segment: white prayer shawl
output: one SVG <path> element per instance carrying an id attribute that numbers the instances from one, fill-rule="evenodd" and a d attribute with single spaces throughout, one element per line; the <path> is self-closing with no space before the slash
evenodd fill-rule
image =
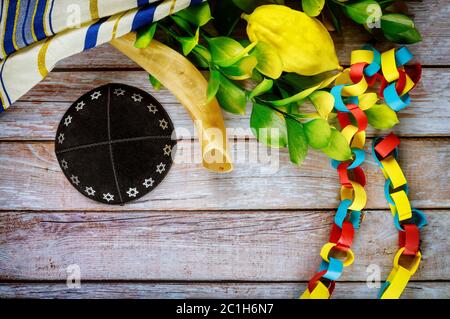
<path id="1" fill-rule="evenodd" d="M 42 80 L 51 71 L 58 61 L 75 54 L 89 49 L 131 32 L 189 6 L 201 3 L 205 0 L 168 0 L 156 2 L 156 0 L 5 0 L 1 2 L 0 15 L 0 55 L 1 59 L 0 68 L 0 113 L 8 107 Z"/>

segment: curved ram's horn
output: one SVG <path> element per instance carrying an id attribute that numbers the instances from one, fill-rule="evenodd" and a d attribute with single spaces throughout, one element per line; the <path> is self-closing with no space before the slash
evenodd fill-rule
<path id="1" fill-rule="evenodd" d="M 136 33 L 130 33 L 122 37 L 111 41 L 113 46 L 139 65 L 152 75 L 174 94 L 180 102 L 187 110 L 192 118 L 195 122 L 200 140 L 202 151 L 203 166 L 211 170 L 218 172 L 227 172 L 231 171 L 233 167 L 230 156 L 227 150 L 227 138 L 223 119 L 220 107 L 216 99 L 208 103 L 206 97 L 207 81 L 194 65 L 188 61 L 185 57 L 167 46 L 153 39 L 147 49 L 140 49 L 133 47 L 136 37 Z"/>

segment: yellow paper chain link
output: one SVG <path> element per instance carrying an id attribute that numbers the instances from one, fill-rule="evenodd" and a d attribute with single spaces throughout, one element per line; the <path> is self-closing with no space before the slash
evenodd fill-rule
<path id="1" fill-rule="evenodd" d="M 386 180 L 387 185 L 385 191 L 386 197 L 389 203 L 390 209 L 399 229 L 399 235 L 404 236 L 408 236 L 406 226 L 404 225 L 415 225 L 413 218 L 413 211 L 407 193 L 408 192 L 407 181 L 401 168 L 396 159 L 396 151 L 397 147 L 393 148 L 392 152 L 383 159 L 378 160 L 379 153 L 376 150 L 375 144 L 378 142 L 375 140 L 374 145 L 373 154 Z M 385 283 L 381 289 L 379 295 L 379 299 L 398 299 L 406 287 L 410 279 L 418 269 L 422 256 L 418 246 L 419 238 L 417 233 L 417 238 L 414 238 L 417 243 L 417 250 L 414 255 L 405 255 L 405 247 L 400 247 L 394 258 L 393 268 L 390 273 Z"/>

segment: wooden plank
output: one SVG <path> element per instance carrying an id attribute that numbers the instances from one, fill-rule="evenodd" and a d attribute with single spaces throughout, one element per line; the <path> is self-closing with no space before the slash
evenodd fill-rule
<path id="1" fill-rule="evenodd" d="M 408 6 L 411 12 L 414 16 L 415 25 L 420 30 L 423 39 L 420 43 L 410 46 L 417 60 L 421 61 L 423 65 L 450 65 L 450 58 L 448 54 L 450 47 L 450 37 L 448 31 L 450 27 L 450 22 L 448 18 L 450 14 L 450 8 L 446 0 L 429 0 L 427 1 L 408 1 Z M 139 67 L 120 53 L 113 49 L 107 44 L 64 60 L 56 66 L 59 68 L 134 68 Z M 339 60 L 344 65 L 349 65 L 350 51 L 361 48 L 365 44 L 371 42 L 371 36 L 363 28 L 352 23 L 344 23 L 344 31 L 341 36 L 334 32 L 332 34 Z M 378 41 L 376 47 L 380 50 L 387 50 L 395 45 L 386 41 Z M 245 37 L 245 23 L 240 24 L 239 37 Z"/>
<path id="2" fill-rule="evenodd" d="M 336 172 L 330 167 L 328 158 L 322 153 L 312 151 L 300 169 L 290 162 L 286 150 L 282 150 L 278 155 L 275 149 L 268 155 L 266 147 L 254 141 L 234 141 L 231 146 L 235 167 L 233 172 L 220 175 L 203 169 L 200 164 L 199 146 L 197 142 L 183 141 L 178 143 L 178 149 L 175 164 L 165 180 L 153 192 L 142 198 L 123 207 L 110 207 L 90 200 L 78 193 L 66 179 L 56 161 L 52 143 L 0 143 L 0 208 L 18 210 L 102 210 L 106 209 L 119 210 L 137 210 L 141 209 L 164 210 L 295 209 L 334 209 L 338 204 L 339 183 Z M 400 163 L 410 186 L 410 197 L 414 206 L 420 208 L 441 208 L 450 207 L 449 162 L 450 144 L 448 139 L 403 139 L 400 151 Z M 376 208 L 383 209 L 387 207 L 383 191 L 384 180 L 380 171 L 367 151 L 367 161 L 364 165 L 369 182 L 366 188 L 368 196 L 367 208 Z"/>
<path id="3" fill-rule="evenodd" d="M 0 298 L 25 298 L 90 299 L 128 299 L 200 299 L 204 298 L 233 299 L 295 299 L 306 287 L 305 283 L 224 283 L 218 282 L 206 283 L 106 283 L 82 283 L 79 289 L 69 289 L 65 284 L 59 283 L 0 283 Z M 450 284 L 446 282 L 411 282 L 402 294 L 402 299 L 446 299 L 450 298 Z M 349 298 L 354 299 L 375 299 L 377 295 L 377 288 L 367 288 L 366 283 L 354 283 L 344 282 L 338 284 L 333 295 L 333 299 Z"/>
<path id="4" fill-rule="evenodd" d="M 307 281 L 314 273 L 320 262 L 319 254 L 321 246 L 327 242 L 333 216 L 329 213 L 318 211 L 276 211 L 198 212 L 158 212 L 117 213 L 52 212 L 0 212 L 0 270 L 0 280 L 6 281 L 21 280 L 66 280 L 68 265 L 79 265 L 81 280 L 106 280 L 205 281 Z M 352 248 L 356 256 L 355 263 L 342 275 L 342 281 L 365 281 L 368 275 L 366 270 L 369 265 L 376 265 L 380 267 L 382 281 L 390 271 L 397 246 L 397 234 L 389 211 L 368 211 L 361 229 L 356 235 Z M 449 210 L 443 211 L 426 211 L 429 225 L 421 232 L 423 261 L 413 279 L 421 281 L 434 280 L 450 280 L 448 269 L 450 252 L 448 234 L 450 230 Z"/>
<path id="5" fill-rule="evenodd" d="M 168 90 L 153 91 L 147 79 L 146 73 L 141 71 L 93 72 L 82 71 L 78 72 L 51 73 L 45 80 L 12 106 L 5 112 L 0 114 L 0 139 L 7 140 L 53 140 L 57 126 L 66 109 L 81 95 L 94 87 L 108 83 L 118 81 L 139 87 L 152 93 L 165 106 L 177 129 L 190 132 L 182 136 L 189 137 L 194 135 L 194 129 L 192 121 L 186 111 Z M 450 69 L 425 69 L 423 80 L 412 94 L 412 105 L 399 113 L 401 123 L 393 130 L 401 136 L 450 136 L 450 126 L 446 124 L 450 119 L 448 110 L 450 97 Z M 254 137 L 249 128 L 249 114 L 241 116 L 223 112 L 230 137 Z M 372 129 L 368 130 L 368 136 L 380 135 L 379 131 Z"/>

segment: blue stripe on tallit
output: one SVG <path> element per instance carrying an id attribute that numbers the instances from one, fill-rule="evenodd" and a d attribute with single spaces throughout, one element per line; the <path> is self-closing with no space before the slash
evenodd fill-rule
<path id="1" fill-rule="evenodd" d="M 108 20 L 108 16 L 100 19 L 89 27 L 86 34 L 85 41 L 84 49 L 82 50 L 87 50 L 92 48 L 96 46 L 97 42 L 98 35 L 99 29 L 101 25 L 104 21 Z"/>
<path id="2" fill-rule="evenodd" d="M 137 0 L 137 6 L 140 6 L 138 7 L 146 5 L 150 2 L 147 0 Z"/>
<path id="3" fill-rule="evenodd" d="M 27 1 L 27 5 L 25 9 L 25 11 L 23 23 L 21 33 L 23 42 L 25 43 L 25 46 L 29 45 L 30 42 L 27 41 L 26 33 L 30 33 L 30 29 L 27 29 L 27 26 L 32 24 L 30 23 L 28 23 L 28 21 L 30 6 L 31 1 Z M 30 20 L 31 22 L 31 19 Z"/>
<path id="4" fill-rule="evenodd" d="M 51 7 L 50 6 L 49 17 L 48 15 L 50 30 L 52 34 L 55 34 L 53 27 L 52 20 L 52 16 L 54 5 L 54 1 L 56 0 L 52 0 Z"/>
<path id="5" fill-rule="evenodd" d="M 9 2 L 9 5 L 7 9 L 6 24 L 4 38 L 4 47 L 6 54 L 10 54 L 15 51 L 15 49 L 13 43 L 13 33 L 15 20 L 15 16 L 17 4 L 17 1 L 13 0 Z"/>
<path id="6" fill-rule="evenodd" d="M 157 6 L 153 5 L 148 7 L 144 8 L 138 10 L 133 20 L 132 24 L 131 31 L 135 31 L 140 28 L 153 22 L 154 16 L 155 11 Z"/>
<path id="7" fill-rule="evenodd" d="M 4 92 L 8 100 L 8 104 L 11 105 L 11 101 L 9 96 L 6 90 L 3 79 L 3 70 L 6 63 L 8 59 L 8 57 L 6 57 L 2 63 L 0 71 L 0 81 Z"/>
<path id="8" fill-rule="evenodd" d="M 3 18 L 3 14 L 4 0 L 1 1 L 0 17 L 0 22 L 4 20 L 2 20 Z M 2 56 L 3 59 L 3 52 L 1 52 Z"/>
<path id="9" fill-rule="evenodd" d="M 47 2 L 46 0 L 38 0 L 37 8 L 35 17 L 34 18 L 34 30 L 38 41 L 43 39 L 47 37 L 44 31 L 44 15 Z"/>
<path id="10" fill-rule="evenodd" d="M 23 31 L 23 36 L 25 40 L 26 43 L 29 44 L 33 43 L 34 41 L 32 34 L 32 20 L 34 9 L 36 5 L 36 0 L 29 0 L 28 3 L 27 17 L 25 21 L 25 25 Z"/>
<path id="11" fill-rule="evenodd" d="M 23 37 L 23 30 L 25 26 L 26 17 L 27 9 L 29 3 L 27 0 L 25 5 L 22 0 L 19 10 L 18 18 L 16 22 L 15 40 L 18 47 L 21 48 L 26 46 L 27 45 Z"/>

